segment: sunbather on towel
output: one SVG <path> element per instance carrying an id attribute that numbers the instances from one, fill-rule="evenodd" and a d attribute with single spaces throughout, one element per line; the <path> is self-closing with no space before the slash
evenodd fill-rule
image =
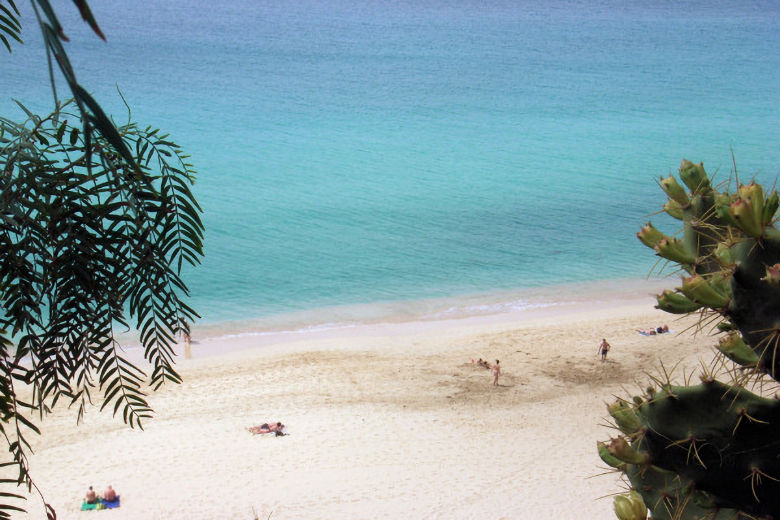
<path id="1" fill-rule="evenodd" d="M 275 424 L 269 425 L 269 423 L 264 423 L 260 426 L 255 426 L 248 429 L 252 434 L 258 434 L 275 433 L 276 436 L 281 436 L 285 435 L 284 430 L 284 426 L 280 421 Z"/>
<path id="2" fill-rule="evenodd" d="M 93 504 L 98 502 L 98 498 L 96 492 L 94 491 L 92 486 L 89 486 L 89 488 L 85 495 L 85 501 L 89 504 Z"/>
<path id="3" fill-rule="evenodd" d="M 107 488 L 104 492 L 103 495 L 103 500 L 108 501 L 115 501 L 117 496 L 115 491 L 110 484 Z"/>

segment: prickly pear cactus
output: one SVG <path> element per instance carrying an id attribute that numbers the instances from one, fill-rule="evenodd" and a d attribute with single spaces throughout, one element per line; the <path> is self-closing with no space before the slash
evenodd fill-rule
<path id="1" fill-rule="evenodd" d="M 667 380 L 657 388 L 649 387 L 644 395 L 618 401 L 607 408 L 621 434 L 605 443 L 597 443 L 602 461 L 625 474 L 633 493 L 615 497 L 615 512 L 621 520 L 643 520 L 647 513 L 639 503 L 637 494 L 654 519 L 685 520 L 780 519 L 780 400 L 755 394 L 747 389 L 772 387 L 761 384 L 765 379 L 780 380 L 780 233 L 774 224 L 780 198 L 775 190 L 767 194 L 760 184 L 737 185 L 735 192 L 714 188 L 702 165 L 683 160 L 679 173 L 680 182 L 672 175 L 659 181 L 668 198 L 663 210 L 684 224 L 680 236 L 667 236 L 648 222 L 638 234 L 638 238 L 669 264 L 679 268 L 682 275 L 680 286 L 657 295 L 658 308 L 674 314 L 699 313 L 701 325 L 712 324 L 719 334 L 716 355 L 728 358 L 737 368 L 724 373 L 729 380 L 723 383 L 703 374 L 700 385 L 676 386 Z"/>

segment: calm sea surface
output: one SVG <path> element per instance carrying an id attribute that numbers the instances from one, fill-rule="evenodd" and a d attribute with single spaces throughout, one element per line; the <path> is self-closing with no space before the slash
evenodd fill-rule
<path id="1" fill-rule="evenodd" d="M 91 4 L 109 42 L 91 35 L 71 3 L 58 4 L 79 79 L 119 121 L 127 117 L 116 86 L 129 101 L 135 121 L 163 128 L 190 153 L 199 173 L 196 194 L 203 208 L 207 234 L 205 263 L 188 276 L 194 304 L 208 323 L 259 319 L 339 305 L 377 315 L 433 299 L 448 298 L 471 308 L 475 293 L 500 308 L 503 300 L 523 304 L 513 291 L 600 280 L 641 278 L 651 270 L 655 258 L 633 236 L 665 200 L 655 180 L 676 170 L 683 157 L 699 162 L 724 181 L 733 172 L 732 151 L 740 178 L 756 177 L 773 184 L 780 170 L 780 3 L 765 1 L 500 1 L 442 0 L 164 1 L 101 0 Z M 25 45 L 0 56 L 0 114 L 22 119 L 12 97 L 44 113 L 53 103 L 40 37 L 30 12 L 26 13 Z M 676 224 L 652 217 L 670 233 Z"/>

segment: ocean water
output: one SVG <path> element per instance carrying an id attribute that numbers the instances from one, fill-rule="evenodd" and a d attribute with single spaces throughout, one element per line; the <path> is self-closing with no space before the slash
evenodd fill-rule
<path id="1" fill-rule="evenodd" d="M 79 79 L 119 121 L 128 117 L 116 88 L 120 88 L 138 122 L 161 127 L 189 152 L 199 173 L 195 193 L 205 212 L 206 235 L 204 264 L 187 275 L 194 305 L 206 324 L 274 322 L 280 316 L 297 316 L 311 326 L 318 309 L 342 309 L 323 314 L 342 322 L 353 313 L 375 319 L 419 309 L 419 315 L 446 315 L 453 307 L 480 312 L 533 305 L 525 296 L 540 288 L 619 279 L 639 280 L 651 271 L 656 259 L 633 235 L 650 218 L 671 233 L 677 225 L 654 214 L 665 200 L 656 179 L 675 171 L 683 157 L 699 162 L 723 181 L 733 174 L 774 184 L 780 170 L 780 2 L 752 1 L 495 0 L 305 0 L 288 2 L 167 0 L 157 3 L 104 0 L 91 5 L 109 42 L 91 35 L 72 5 L 63 3 L 59 9 Z M 12 97 L 44 113 L 53 102 L 40 37 L 27 4 L 25 14 L 25 45 L 0 56 L 0 113 L 22 119 Z"/>

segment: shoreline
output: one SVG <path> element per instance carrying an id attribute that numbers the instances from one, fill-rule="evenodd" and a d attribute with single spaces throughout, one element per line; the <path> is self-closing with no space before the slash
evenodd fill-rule
<path id="1" fill-rule="evenodd" d="M 290 313 L 263 320 L 234 321 L 214 324 L 192 326 L 192 356 L 196 358 L 255 348 L 265 348 L 304 343 L 336 341 L 340 338 L 384 335 L 393 336 L 440 331 L 450 328 L 492 328 L 496 330 L 532 321 L 548 320 L 598 309 L 609 311 L 622 307 L 632 307 L 637 311 L 653 311 L 655 303 L 654 295 L 675 285 L 671 279 L 609 280 L 509 291 L 496 291 L 436 299 L 343 306 Z M 132 348 L 138 348 L 138 344 L 128 344 Z M 177 352 L 184 355 L 180 347 Z"/>

